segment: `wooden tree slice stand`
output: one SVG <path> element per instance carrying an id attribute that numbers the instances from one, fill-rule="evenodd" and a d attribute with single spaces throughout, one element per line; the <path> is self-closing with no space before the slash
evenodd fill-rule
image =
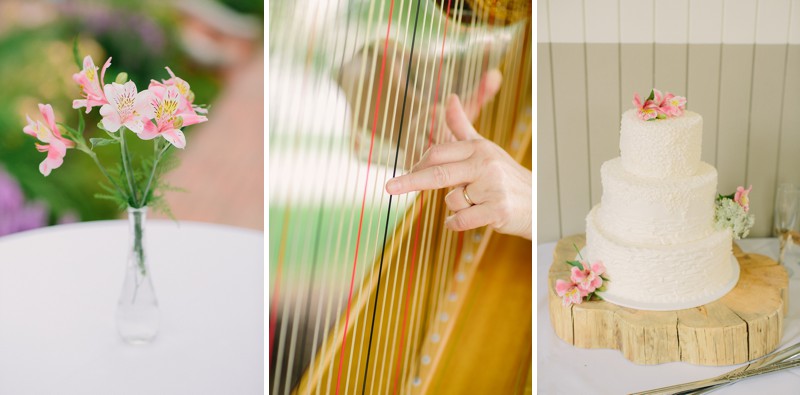
<path id="1" fill-rule="evenodd" d="M 782 337 L 783 319 L 788 309 L 788 276 L 786 270 L 776 262 L 763 255 L 744 253 L 735 243 L 732 250 L 740 265 L 740 278 L 734 289 L 717 301 L 695 308 L 673 311 L 644 311 L 622 307 L 603 301 L 593 301 L 565 307 L 555 291 L 556 279 L 569 279 L 570 267 L 565 261 L 574 259 L 576 253 L 573 244 L 581 249 L 585 244 L 585 236 L 581 234 L 561 239 L 557 244 L 549 274 L 548 298 L 551 322 L 558 337 L 576 347 L 617 349 L 628 359 L 637 364 L 656 364 L 679 361 L 700 365 L 720 366 L 743 363 L 765 355 L 777 348 Z"/>

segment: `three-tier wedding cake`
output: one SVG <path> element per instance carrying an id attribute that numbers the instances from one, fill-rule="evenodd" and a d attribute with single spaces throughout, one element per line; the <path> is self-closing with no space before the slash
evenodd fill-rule
<path id="1" fill-rule="evenodd" d="M 602 261 L 610 280 L 600 294 L 605 300 L 623 306 L 645 310 L 676 310 L 703 305 L 724 296 L 736 284 L 739 274 L 739 266 L 732 254 L 732 235 L 729 229 L 717 230 L 714 225 L 717 172 L 714 167 L 700 160 L 703 122 L 701 116 L 689 111 L 664 119 L 643 120 L 639 110 L 633 109 L 624 113 L 621 120 L 620 157 L 605 162 L 600 169 L 603 191 L 601 202 L 591 210 L 586 219 L 586 248 L 584 255 L 591 261 Z"/>

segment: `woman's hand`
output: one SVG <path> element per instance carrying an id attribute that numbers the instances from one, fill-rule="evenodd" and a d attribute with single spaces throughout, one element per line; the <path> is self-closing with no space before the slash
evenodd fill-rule
<path id="1" fill-rule="evenodd" d="M 447 99 L 446 123 L 457 141 L 434 145 L 423 156 L 410 173 L 390 180 L 386 185 L 387 192 L 394 195 L 417 191 L 453 187 L 445 198 L 446 206 L 455 213 L 445 220 L 445 225 L 453 231 L 462 231 L 488 225 L 503 233 L 532 239 L 532 173 L 514 161 L 507 152 L 492 142 L 483 138 L 474 129 L 457 96 L 453 95 Z"/>

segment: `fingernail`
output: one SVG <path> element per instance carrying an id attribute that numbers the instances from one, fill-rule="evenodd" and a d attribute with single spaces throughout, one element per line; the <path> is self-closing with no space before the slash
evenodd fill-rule
<path id="1" fill-rule="evenodd" d="M 455 214 L 453 215 L 449 215 L 451 216 L 446 217 L 445 221 L 445 225 L 449 225 L 451 223 L 455 216 Z"/>

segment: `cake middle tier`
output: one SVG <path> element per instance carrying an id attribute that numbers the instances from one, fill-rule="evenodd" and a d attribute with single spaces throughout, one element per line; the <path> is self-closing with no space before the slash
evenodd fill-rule
<path id="1" fill-rule="evenodd" d="M 641 177 L 624 170 L 619 157 L 604 163 L 601 167 L 601 177 L 603 191 L 601 203 L 597 210 L 597 226 L 606 234 L 618 240 L 635 245 L 668 245 L 701 239 L 713 232 L 714 205 L 717 181 L 717 170 L 712 166 L 701 162 L 695 175 L 683 178 L 661 180 Z"/>

